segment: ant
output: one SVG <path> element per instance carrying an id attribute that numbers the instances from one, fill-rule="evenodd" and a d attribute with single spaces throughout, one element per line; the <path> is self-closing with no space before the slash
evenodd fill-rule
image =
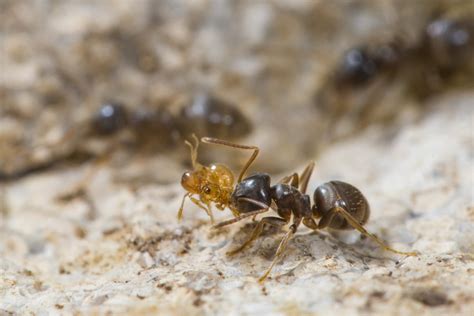
<path id="1" fill-rule="evenodd" d="M 113 102 L 109 102 L 102 105 L 94 116 L 90 120 L 88 127 L 88 136 L 105 137 L 116 135 L 127 130 L 133 137 L 133 143 L 143 148 L 156 147 L 161 147 L 175 143 L 180 136 L 179 128 L 176 120 L 166 108 L 162 107 L 155 109 L 142 108 L 135 110 L 129 109 L 120 103 Z"/>
<path id="2" fill-rule="evenodd" d="M 310 197 L 306 192 L 309 181 L 316 163 L 310 162 L 301 174 L 294 173 L 281 179 L 277 184 L 271 185 L 270 175 L 263 173 L 257 173 L 245 178 L 247 171 L 259 153 L 259 147 L 237 144 L 216 138 L 206 137 L 201 138 L 201 142 L 208 144 L 213 144 L 246 150 L 253 150 L 252 155 L 241 170 L 236 182 L 233 172 L 225 165 L 213 163 L 208 166 L 201 165 L 197 161 L 197 156 L 199 141 L 194 134 L 194 146 L 186 140 L 185 144 L 190 147 L 193 170 L 184 172 L 180 183 L 187 192 L 184 196 L 178 212 L 178 221 L 182 218 L 185 199 L 188 198 L 207 213 L 214 224 L 211 208 L 212 203 L 221 211 L 228 207 L 235 217 L 216 224 L 212 228 L 220 228 L 271 210 L 276 212 L 279 216 L 270 216 L 262 218 L 255 227 L 249 239 L 236 249 L 227 253 L 233 255 L 243 250 L 262 233 L 265 224 L 280 227 L 291 223 L 288 231 L 280 242 L 273 260 L 264 274 L 259 278 L 259 282 L 263 282 L 267 278 L 275 264 L 280 260 L 288 242 L 296 232 L 301 223 L 311 229 L 316 230 L 327 228 L 340 230 L 355 229 L 377 243 L 385 250 L 408 256 L 416 256 L 417 252 L 404 252 L 393 249 L 376 236 L 366 230 L 363 226 L 369 220 L 370 210 L 368 201 L 358 189 L 350 184 L 340 181 L 330 181 L 317 187 L 313 195 L 314 203 L 311 207 Z M 196 194 L 199 198 L 192 197 Z"/>
<path id="3" fill-rule="evenodd" d="M 394 91 L 401 88 L 405 93 L 398 95 L 417 101 L 423 101 L 434 94 L 453 87 L 471 86 L 473 78 L 472 53 L 474 46 L 474 24 L 471 17 L 450 17 L 446 15 L 434 14 L 423 23 L 423 28 L 413 33 L 415 41 L 410 40 L 410 36 L 401 32 L 389 39 L 373 41 L 358 45 L 345 52 L 316 94 L 315 101 L 318 108 L 327 113 L 331 137 L 338 137 L 335 125 L 340 127 L 342 134 L 346 133 L 347 126 L 355 125 L 363 128 L 374 122 L 390 121 L 399 116 L 401 111 L 396 98 L 398 94 L 389 92 L 390 98 L 395 98 L 393 102 L 379 102 L 387 93 L 387 85 L 394 84 Z"/>
<path id="4" fill-rule="evenodd" d="M 252 125 L 250 121 L 239 108 L 232 103 L 208 93 L 197 93 L 186 106 L 183 106 L 177 116 L 178 125 L 181 135 L 187 136 L 193 134 L 224 138 L 228 138 L 235 139 L 249 134 L 252 129 Z"/>
<path id="5" fill-rule="evenodd" d="M 163 107 L 154 110 L 142 108 L 133 111 L 118 103 L 105 103 L 91 121 L 89 125 L 89 135 L 94 136 L 100 136 L 105 137 L 117 134 L 122 131 L 128 129 L 134 135 L 137 143 L 162 144 L 172 145 L 189 134 L 195 133 L 199 135 L 211 135 L 217 137 L 237 138 L 249 134 L 251 130 L 251 124 L 247 117 L 234 105 L 207 93 L 201 93 L 196 95 L 180 109 L 180 112 L 175 115 Z"/>
<path id="6" fill-rule="evenodd" d="M 231 104 L 207 93 L 200 93 L 193 97 L 192 101 L 181 107 L 181 113 L 174 115 L 164 107 L 152 110 L 143 108 L 135 110 L 129 109 L 121 103 L 109 102 L 102 105 L 97 112 L 88 122 L 84 134 L 91 137 L 112 138 L 120 135 L 132 137 L 128 143 L 140 149 L 148 150 L 159 149 L 176 144 L 178 140 L 184 138 L 184 135 L 193 131 L 200 134 L 209 133 L 213 136 L 226 136 L 232 138 L 241 137 L 251 132 L 251 124 L 247 117 Z M 121 144 L 120 140 L 128 140 L 125 138 L 115 138 L 111 143 L 106 153 L 98 157 L 90 171 L 72 188 L 58 198 L 63 201 L 68 201 L 72 198 L 84 195 L 85 187 L 98 170 L 100 166 L 109 160 L 115 149 Z"/>
<path id="7" fill-rule="evenodd" d="M 174 113 L 166 107 L 162 106 L 153 108 L 143 106 L 135 108 L 129 107 L 119 102 L 106 102 L 101 105 L 94 114 L 65 131 L 60 139 L 53 144 L 43 146 L 41 148 L 52 152 L 51 158 L 36 162 L 32 162 L 27 166 L 11 167 L 7 158 L 0 162 L 0 181 L 9 181 L 16 180 L 34 173 L 50 169 L 64 162 L 82 162 L 94 157 L 98 161 L 108 161 L 102 157 L 109 156 L 119 149 L 124 148 L 132 152 L 150 153 L 171 148 L 188 135 L 194 133 L 234 139 L 248 135 L 252 130 L 252 122 L 234 104 L 217 97 L 210 93 L 202 93 L 197 94 L 180 106 L 180 112 Z M 32 151 L 40 146 L 25 148 L 24 156 L 29 156 L 28 151 Z"/>

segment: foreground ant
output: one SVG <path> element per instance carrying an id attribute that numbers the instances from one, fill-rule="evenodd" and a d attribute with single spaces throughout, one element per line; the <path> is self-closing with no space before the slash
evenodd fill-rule
<path id="1" fill-rule="evenodd" d="M 273 260 L 266 272 L 260 277 L 259 282 L 263 282 L 282 256 L 288 242 L 295 233 L 301 223 L 314 230 L 328 228 L 343 230 L 348 229 L 355 229 L 376 242 L 384 249 L 401 255 L 414 256 L 417 252 L 404 252 L 396 250 L 386 245 L 383 241 L 373 234 L 369 233 L 363 226 L 368 220 L 370 213 L 369 205 L 363 194 L 355 187 L 347 183 L 339 181 L 333 181 L 320 185 L 315 191 L 313 197 L 314 203 L 311 208 L 310 196 L 306 194 L 308 183 L 314 168 L 314 162 L 309 163 L 300 176 L 296 172 L 284 178 L 274 185 L 270 185 L 270 175 L 263 173 L 257 173 L 244 178 L 246 172 L 259 153 L 259 147 L 237 144 L 214 138 L 204 137 L 200 140 L 204 143 L 221 145 L 246 150 L 253 150 L 252 155 L 242 169 L 236 183 L 234 183 L 234 174 L 229 168 L 221 164 L 213 163 L 206 167 L 197 162 L 197 153 L 199 141 L 194 135 L 195 145 L 185 141 L 186 145 L 190 147 L 193 169 L 184 173 L 180 183 L 187 192 L 183 198 L 178 214 L 178 219 L 182 218 L 184 202 L 187 197 L 206 212 L 214 223 L 211 207 L 212 202 L 219 210 L 230 209 L 235 217 L 217 224 L 212 228 L 220 228 L 273 209 L 279 216 L 264 217 L 260 220 L 249 238 L 242 246 L 229 252 L 229 255 L 236 254 L 245 248 L 262 233 L 265 224 L 280 227 L 292 222 L 288 231 L 280 242 Z M 314 219 L 319 219 L 318 224 Z M 197 195 L 199 199 L 192 196 Z"/>

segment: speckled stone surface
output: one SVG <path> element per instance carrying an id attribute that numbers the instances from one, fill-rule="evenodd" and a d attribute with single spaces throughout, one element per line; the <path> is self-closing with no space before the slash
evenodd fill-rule
<path id="1" fill-rule="evenodd" d="M 284 259 L 275 268 L 270 278 L 262 285 L 255 281 L 270 262 L 282 232 L 268 231 L 247 250 L 231 258 L 225 255 L 226 250 L 241 244 L 254 225 L 251 220 L 219 231 L 212 231 L 204 213 L 187 203 L 182 223 L 175 220 L 183 190 L 177 185 L 142 185 L 132 190 L 125 184 L 112 181 L 116 170 L 103 167 L 93 179 L 88 190 L 96 209 L 91 212 L 89 204 L 79 199 L 64 205 L 53 198 L 87 171 L 87 166 L 77 169 L 55 171 L 18 181 L 2 188 L 3 203 L 0 232 L 0 314 L 125 314 L 196 315 L 209 314 L 232 315 L 300 315 L 323 314 L 354 315 L 358 314 L 391 315 L 472 315 L 474 308 L 474 182 L 474 94 L 456 93 L 432 100 L 430 112 L 425 118 L 394 134 L 375 128 L 326 149 L 319 158 L 310 186 L 311 191 L 325 180 L 340 179 L 354 184 L 365 193 L 372 206 L 372 215 L 367 228 L 399 249 L 420 251 L 419 257 L 404 257 L 381 251 L 375 244 L 356 233 L 340 235 L 301 229 L 290 243 Z M 218 215 L 219 219 L 230 217 L 230 211 Z"/>
<path id="2" fill-rule="evenodd" d="M 215 232 L 204 212 L 187 202 L 182 223 L 175 218 L 184 192 L 178 183 L 189 154 L 181 143 L 148 156 L 119 150 L 110 162 L 100 165 L 87 184 L 87 194 L 67 202 L 57 200 L 93 169 L 92 163 L 61 165 L 16 181 L 0 182 L 0 315 L 361 315 L 474 315 L 474 97 L 471 80 L 458 91 L 447 85 L 425 100 L 410 96 L 402 72 L 395 80 L 377 79 L 381 94 L 377 93 L 371 109 L 394 116 L 381 126 L 371 116 L 371 110 L 350 107 L 366 97 L 364 90 L 342 95 L 340 101 L 359 117 L 355 121 L 349 112 L 330 122 L 331 112 L 316 102 L 315 94 L 326 84 L 345 49 L 374 41 L 396 39 L 400 34 L 415 42 L 436 6 L 448 8 L 451 17 L 473 15 L 474 7 L 472 0 L 397 1 L 327 1 L 285 0 L 263 1 L 107 0 L 65 1 L 0 0 L 0 173 L 17 171 L 78 149 L 87 141 L 78 133 L 67 142 L 60 142 L 69 131 L 78 131 L 104 100 L 117 99 L 133 109 L 143 106 L 172 108 L 178 100 L 206 90 L 236 105 L 255 125 L 253 133 L 241 142 L 262 146 L 255 170 L 273 171 L 274 180 L 303 168 L 307 160 L 314 159 L 317 165 L 308 190 L 313 191 L 322 183 L 336 178 L 356 185 L 367 196 L 372 210 L 367 228 L 397 249 L 420 252 L 418 257 L 404 257 L 382 251 L 376 244 L 354 232 L 314 232 L 302 227 L 289 244 L 285 256 L 262 286 L 256 281 L 270 263 L 283 232 L 269 229 L 248 249 L 231 258 L 225 252 L 242 244 L 255 225 L 250 219 Z M 221 161 L 241 162 L 246 156 L 229 151 L 202 146 L 200 152 Z M 333 127 L 343 131 L 337 143 L 326 144 Z M 216 213 L 217 221 L 231 217 L 231 212 Z M 366 120 L 367 129 L 359 129 L 360 120 Z"/>

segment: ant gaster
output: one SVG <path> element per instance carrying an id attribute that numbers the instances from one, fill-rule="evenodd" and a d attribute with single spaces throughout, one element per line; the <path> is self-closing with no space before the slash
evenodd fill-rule
<path id="1" fill-rule="evenodd" d="M 396 250 L 386 245 L 383 241 L 373 234 L 368 232 L 363 226 L 368 220 L 370 213 L 369 205 L 365 197 L 356 187 L 341 181 L 331 181 L 321 185 L 313 192 L 314 203 L 311 208 L 310 196 L 305 193 L 314 167 L 314 162 L 309 163 L 300 176 L 296 172 L 282 179 L 276 184 L 271 187 L 269 174 L 257 173 L 248 177 L 244 178 L 246 172 L 259 153 L 259 147 L 237 144 L 214 138 L 204 137 L 200 140 L 204 143 L 222 145 L 238 149 L 253 150 L 252 155 L 242 169 L 235 184 L 233 172 L 227 167 L 221 164 L 211 164 L 205 167 L 197 162 L 198 139 L 194 136 L 195 146 L 186 141 L 191 150 L 193 170 L 185 172 L 182 177 L 181 184 L 187 192 L 182 201 L 178 214 L 180 220 L 182 216 L 184 202 L 187 196 L 198 206 L 206 211 L 213 223 L 211 203 L 215 204 L 219 210 L 230 209 L 235 217 L 212 226 L 218 228 L 232 224 L 246 218 L 255 216 L 273 209 L 278 215 L 265 217 L 260 220 L 248 240 L 241 246 L 229 252 L 230 255 L 236 254 L 245 248 L 262 233 L 265 224 L 280 227 L 290 223 L 289 229 L 279 244 L 274 259 L 264 274 L 258 279 L 261 283 L 267 278 L 273 267 L 281 258 L 288 242 L 295 233 L 301 223 L 313 230 L 328 228 L 343 230 L 348 229 L 355 229 L 376 242 L 384 249 L 401 255 L 414 256 L 417 252 L 404 252 Z M 314 219 L 319 219 L 318 224 Z M 199 199 L 192 196 L 197 195 Z"/>

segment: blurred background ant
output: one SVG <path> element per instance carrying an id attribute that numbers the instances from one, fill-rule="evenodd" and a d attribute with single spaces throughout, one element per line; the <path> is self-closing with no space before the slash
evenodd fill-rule
<path id="1" fill-rule="evenodd" d="M 151 109 L 142 108 L 132 111 L 128 110 L 125 106 L 119 103 L 106 103 L 101 107 L 91 123 L 89 133 L 96 136 L 109 136 L 114 135 L 126 129 L 130 130 L 134 135 L 134 142 L 140 146 L 153 145 L 159 147 L 180 144 L 188 136 L 194 134 L 202 136 L 209 135 L 234 139 L 247 135 L 251 130 L 251 123 L 235 106 L 208 94 L 202 93 L 196 95 L 191 102 L 181 108 L 179 114 L 175 115 L 165 108 Z"/>
<path id="2" fill-rule="evenodd" d="M 72 127 L 64 132 L 63 138 L 54 143 L 53 146 L 67 146 L 67 151 L 58 156 L 43 162 L 31 165 L 26 168 L 18 170 L 0 170 L 0 181 L 6 181 L 10 179 L 17 179 L 32 173 L 50 168 L 62 162 L 70 161 L 78 157 L 99 157 L 106 154 L 110 156 L 114 151 L 121 148 L 131 151 L 136 155 L 146 153 L 151 154 L 172 148 L 179 149 L 176 145 L 181 145 L 184 138 L 194 133 L 201 136 L 206 135 L 235 139 L 248 135 L 252 129 L 250 120 L 234 105 L 206 93 L 199 93 L 191 101 L 181 106 L 178 114 L 173 114 L 168 108 L 162 107 L 154 108 L 148 107 L 130 108 L 119 102 L 105 102 L 94 115 L 87 119 L 79 126 Z"/>
<path id="3" fill-rule="evenodd" d="M 411 97 L 413 102 L 402 102 L 406 104 L 416 104 L 435 94 L 447 89 L 474 86 L 474 23 L 471 17 L 455 17 L 443 16 L 439 13 L 432 15 L 412 41 L 406 34 L 398 34 L 393 40 L 377 41 L 359 45 L 346 51 L 339 62 L 316 94 L 315 102 L 318 108 L 329 114 L 327 134 L 332 139 L 347 135 L 355 129 L 363 128 L 374 122 L 385 122 L 399 118 L 404 109 L 398 105 L 400 97 Z"/>
<path id="4" fill-rule="evenodd" d="M 100 166 L 109 161 L 114 152 L 124 146 L 132 155 L 140 158 L 144 155 L 155 155 L 163 150 L 169 151 L 171 147 L 182 144 L 184 138 L 191 133 L 200 135 L 207 134 L 217 136 L 224 136 L 234 139 L 247 135 L 251 130 L 251 123 L 243 114 L 232 105 L 208 94 L 201 93 L 196 95 L 190 103 L 180 107 L 180 114 L 174 115 L 166 108 L 150 109 L 140 108 L 136 110 L 131 110 L 119 103 L 113 102 L 105 103 L 91 119 L 85 129 L 85 139 L 91 138 L 108 139 L 106 150 L 102 150 L 102 154 L 97 154 L 96 162 L 76 184 L 59 196 L 59 200 L 67 202 L 76 197 L 84 197 L 87 184 L 98 170 Z M 140 183 L 146 182 L 146 176 L 139 174 Z M 92 203 L 87 199 L 88 204 Z"/>

